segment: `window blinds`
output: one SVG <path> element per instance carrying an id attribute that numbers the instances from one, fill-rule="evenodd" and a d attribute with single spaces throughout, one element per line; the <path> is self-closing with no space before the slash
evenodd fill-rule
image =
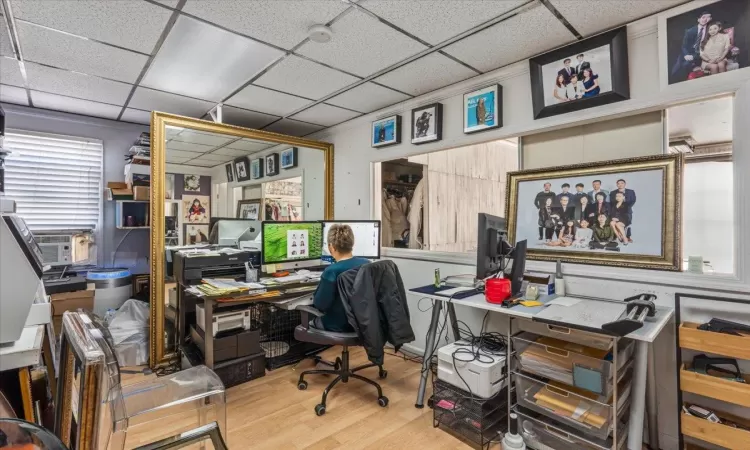
<path id="1" fill-rule="evenodd" d="M 26 222 L 32 231 L 58 231 L 93 230 L 97 228 L 100 216 L 103 148 L 101 140 L 21 131 L 8 131 L 3 146 L 12 152 L 6 159 L 6 169 L 5 173 L 6 189 L 5 195 L 16 202 L 17 212 Z"/>

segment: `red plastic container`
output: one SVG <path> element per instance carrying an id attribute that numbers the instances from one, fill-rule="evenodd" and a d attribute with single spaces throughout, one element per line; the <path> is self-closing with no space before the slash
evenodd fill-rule
<path id="1" fill-rule="evenodd" d="M 511 297 L 511 282 L 509 279 L 499 278 L 490 278 L 485 283 L 485 295 L 487 302 L 498 304 Z"/>

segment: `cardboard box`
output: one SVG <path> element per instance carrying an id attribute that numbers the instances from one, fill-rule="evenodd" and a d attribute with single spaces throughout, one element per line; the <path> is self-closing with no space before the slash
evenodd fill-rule
<path id="1" fill-rule="evenodd" d="M 67 311 L 74 311 L 80 308 L 91 311 L 94 307 L 94 296 L 95 292 L 93 289 L 78 291 L 50 295 L 53 316 L 60 316 Z"/>
<path id="2" fill-rule="evenodd" d="M 150 187 L 140 186 L 133 186 L 133 196 L 134 200 L 139 201 L 150 201 Z"/>
<path id="3" fill-rule="evenodd" d="M 523 277 L 524 281 L 522 287 L 524 295 L 528 285 L 536 286 L 540 297 L 554 294 L 555 290 L 554 277 L 550 275 L 538 274 L 528 274 Z"/>

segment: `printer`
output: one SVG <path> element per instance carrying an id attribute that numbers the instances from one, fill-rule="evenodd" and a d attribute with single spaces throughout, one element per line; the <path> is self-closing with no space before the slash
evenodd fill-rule
<path id="1" fill-rule="evenodd" d="M 199 249 L 186 249 L 175 252 L 172 256 L 174 276 L 180 285 L 195 285 L 200 283 L 203 278 L 231 277 L 246 277 L 246 263 L 251 267 L 259 268 L 261 264 L 261 252 L 249 250 L 239 250 L 231 248 L 201 248 Z"/>
<path id="2" fill-rule="evenodd" d="M 49 267 L 44 265 L 42 252 L 33 235 L 22 218 L 13 213 L 0 213 L 0 344 L 12 343 L 19 339 L 25 327 L 45 324 L 51 322 L 51 308 L 42 281 L 43 274 Z"/>
<path id="3" fill-rule="evenodd" d="M 475 396 L 486 398 L 494 397 L 506 384 L 504 375 L 506 363 L 506 355 L 491 354 L 465 341 L 458 341 L 442 347 L 438 350 L 438 362 L 437 375 L 438 379 L 464 390 L 468 390 Z M 476 358 L 467 351 L 479 353 Z M 464 350 L 457 352 L 460 348 Z"/>

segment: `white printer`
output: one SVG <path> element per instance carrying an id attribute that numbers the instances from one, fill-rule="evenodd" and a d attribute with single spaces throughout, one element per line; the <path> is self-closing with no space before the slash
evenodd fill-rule
<path id="1" fill-rule="evenodd" d="M 469 390 L 473 395 L 484 398 L 490 398 L 500 391 L 506 384 L 503 372 L 506 362 L 506 356 L 487 353 L 479 349 L 479 357 L 475 358 L 466 351 L 478 351 L 477 346 L 472 347 L 467 341 L 458 341 L 438 349 L 438 364 L 437 373 L 438 379 L 464 390 Z"/>

